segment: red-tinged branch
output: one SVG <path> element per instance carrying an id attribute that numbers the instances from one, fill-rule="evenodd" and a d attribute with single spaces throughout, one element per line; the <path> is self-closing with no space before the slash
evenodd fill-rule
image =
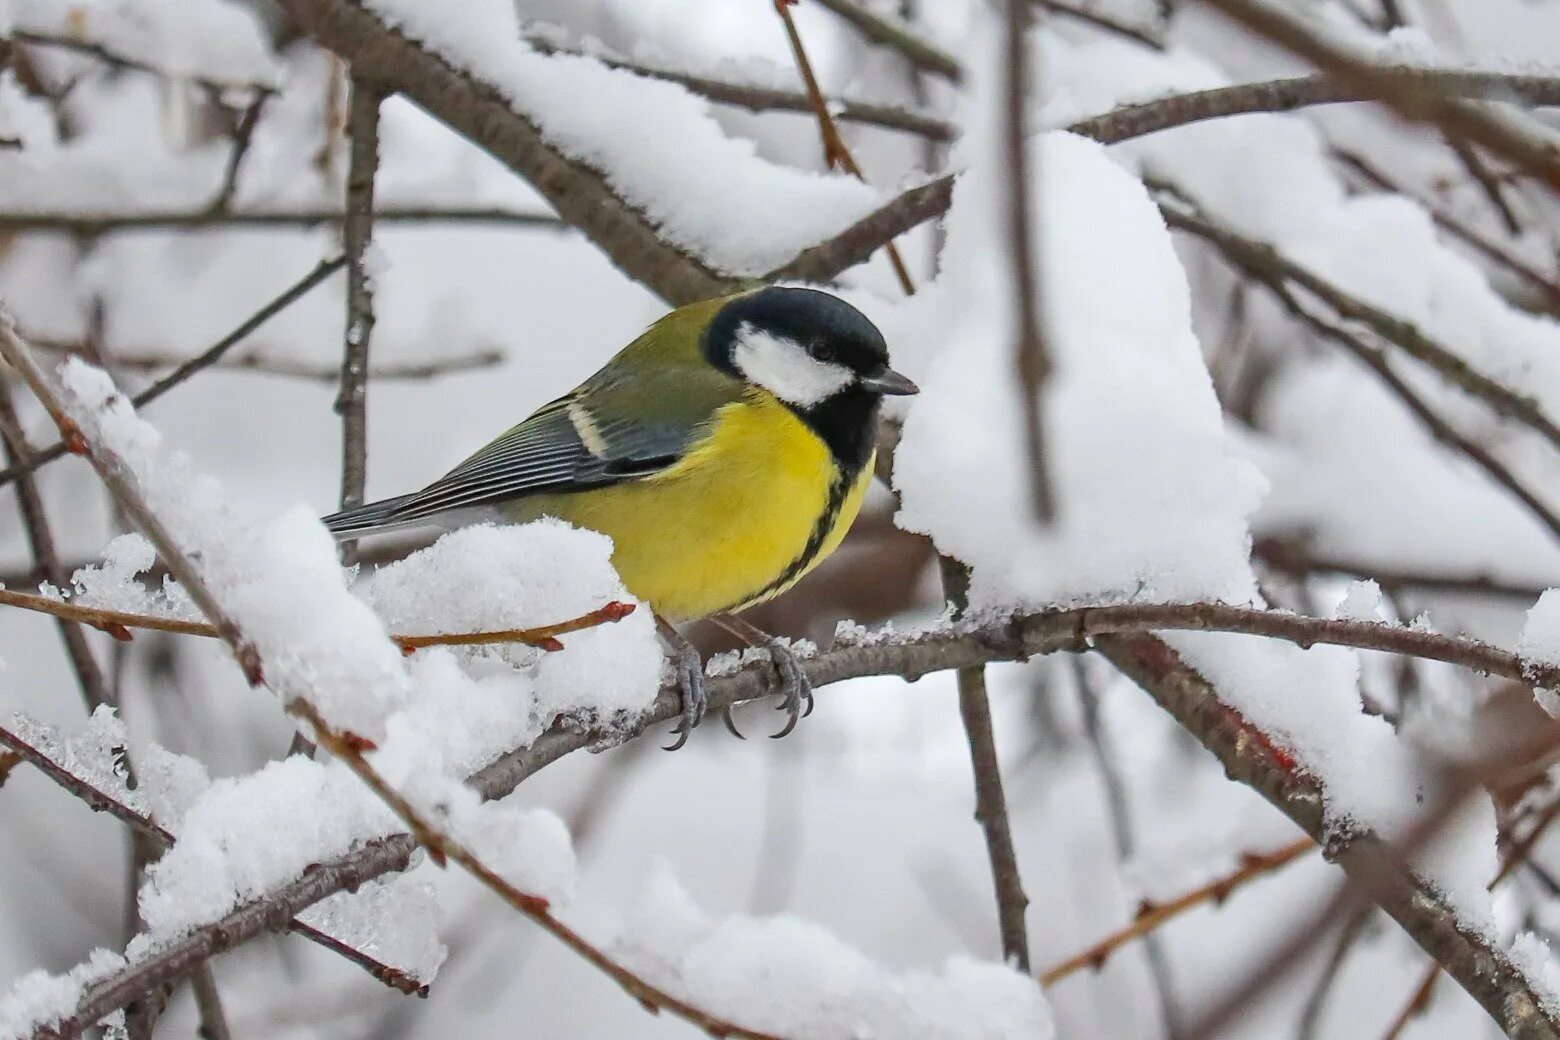
<path id="1" fill-rule="evenodd" d="M 1222 904 L 1233 891 L 1247 883 L 1274 872 L 1317 846 L 1310 838 L 1304 838 L 1273 852 L 1262 854 L 1245 853 L 1237 870 L 1215 881 L 1161 904 L 1143 903 L 1132 923 L 1108 936 L 1079 953 L 1047 969 L 1040 977 L 1043 985 L 1050 986 L 1084 968 L 1098 971 L 1116 951 L 1130 942 L 1146 936 L 1170 920 L 1204 903 Z"/>
<path id="2" fill-rule="evenodd" d="M 0 588 L 0 605 L 9 605 L 89 625 L 124 641 L 131 640 L 133 628 L 212 638 L 222 635 L 216 626 L 210 623 L 82 606 L 70 601 Z M 418 635 L 391 635 L 391 639 L 407 653 L 430 647 L 508 644 L 518 643 L 549 651 L 563 650 L 564 646 L 556 637 L 620 620 L 633 612 L 634 604 L 617 601 L 610 602 L 581 616 L 535 628 Z"/>
<path id="3" fill-rule="evenodd" d="M 1346 872 L 1352 882 L 1393 919 L 1484 1008 L 1508 1036 L 1522 1040 L 1554 1040 L 1560 1036 L 1560 1026 L 1550 1017 L 1532 983 L 1508 955 L 1462 924 L 1457 911 L 1438 890 L 1406 868 L 1398 849 L 1371 832 L 1329 834 L 1324 817 L 1325 790 L 1312 775 L 1300 769 L 1258 729 L 1219 699 L 1213 687 L 1155 635 L 1105 637 L 1098 642 L 1099 650 L 1216 756 L 1231 779 L 1253 788 L 1324 847 L 1324 854 Z"/>
<path id="4" fill-rule="evenodd" d="M 29 763 L 49 780 L 96 812 L 105 812 L 152 840 L 159 853 L 176 843 L 176 836 L 147 815 L 137 810 L 91 782 L 77 775 L 14 733 L 0 727 L 0 742 L 7 750 L 0 753 L 0 784 L 15 765 Z M 293 919 L 280 926 L 305 937 L 358 965 L 375 978 L 404 993 L 426 996 L 427 987 L 404 972 L 299 919 Z"/>
<path id="5" fill-rule="evenodd" d="M 609 977 L 649 1011 L 665 1010 L 715 1036 L 748 1040 L 783 1040 L 775 1035 L 748 1028 L 715 1015 L 672 994 L 620 964 L 552 913 L 548 900 L 520 889 L 487 866 L 458 840 L 423 816 L 404 794 L 388 783 L 366 758 L 363 739 L 331 729 L 307 701 L 296 700 L 288 710 L 306 720 L 314 728 L 318 742 L 340 758 L 406 825 L 414 838 L 440 866 L 452 859 L 511 906 Z"/>

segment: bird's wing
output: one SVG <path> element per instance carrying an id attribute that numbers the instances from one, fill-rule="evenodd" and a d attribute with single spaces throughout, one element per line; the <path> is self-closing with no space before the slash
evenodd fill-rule
<path id="1" fill-rule="evenodd" d="M 445 512 L 495 505 L 532 493 L 585 490 L 649 476 L 676 463 L 701 437 L 709 421 L 722 405 L 740 399 L 743 385 L 704 366 L 674 366 L 630 382 L 600 374 L 569 395 L 547 405 L 420 492 L 408 496 L 388 512 L 387 523 L 403 523 L 426 519 Z"/>

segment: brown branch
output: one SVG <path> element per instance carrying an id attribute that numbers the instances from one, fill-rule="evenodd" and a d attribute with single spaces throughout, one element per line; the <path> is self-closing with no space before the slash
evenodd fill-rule
<path id="1" fill-rule="evenodd" d="M 895 675 L 911 679 L 933 672 L 1068 650 L 1088 650 L 1090 640 L 1118 630 L 1107 612 L 1086 608 L 984 622 L 840 646 L 800 661 L 814 688 L 865 675 Z M 405 867 L 415 844 L 409 833 L 385 838 L 310 869 L 301 877 L 240 908 L 220 922 L 196 929 L 161 953 L 144 977 L 129 968 L 101 982 L 89 1006 L 77 1006 L 76 1020 L 110 1013 L 146 985 L 187 972 L 189 964 L 252 938 L 336 892 Z M 1312 781 L 1285 767 L 1280 776 L 1273 746 L 1216 701 L 1206 684 L 1165 671 L 1172 656 L 1167 648 L 1147 662 L 1163 666 L 1144 680 L 1165 684 L 1163 696 L 1188 713 L 1211 719 L 1207 741 L 1216 742 L 1236 779 L 1288 797 L 1310 833 L 1321 833 L 1321 799 Z M 470 778 L 469 784 L 486 799 L 502 798 L 539 770 L 575 751 L 626 738 L 622 732 L 589 729 L 561 719 L 530 745 L 505 754 Z M 1460 958 L 1470 956 L 1467 938 L 1455 932 L 1450 913 L 1438 897 L 1426 890 L 1423 906 L 1394 907 L 1416 938 L 1444 944 Z M 774 695 L 774 672 L 768 661 L 756 661 L 734 673 L 709 679 L 710 708 L 714 710 Z M 680 716 L 680 695 L 674 686 L 664 686 L 635 724 L 633 736 Z M 1488 647 L 1465 655 L 1460 643 L 1456 661 L 1482 670 L 1498 652 Z M 1321 622 L 1336 633 L 1350 631 L 1355 637 L 1386 626 L 1357 622 Z M 1145 635 L 1111 639 L 1111 649 L 1163 644 Z M 1491 976 L 1488 984 L 1516 997 L 1525 992 L 1504 973 Z M 1151 628 L 1186 608 L 1147 608 L 1167 615 L 1132 620 L 1152 622 Z M 1445 639 L 1405 629 L 1396 631 L 1413 641 Z"/>
<path id="2" fill-rule="evenodd" d="M 340 508 L 347 509 L 364 503 L 367 453 L 367 375 L 372 332 L 375 322 L 372 278 L 365 266 L 365 254 L 372 244 L 375 181 L 379 162 L 379 124 L 382 93 L 365 79 L 351 77 L 347 129 L 349 155 L 343 235 L 348 277 L 343 357 L 334 408 L 343 421 Z M 355 541 L 343 542 L 344 559 L 352 561 Z"/>
<path id="3" fill-rule="evenodd" d="M 152 819 L 84 778 L 78 776 L 14 733 L 0 726 L 0 742 L 17 764 L 24 762 L 31 765 L 52 782 L 94 811 L 107 813 L 150 841 L 157 855 L 176 843 L 176 836 Z M 283 919 L 273 929 L 285 928 L 343 956 L 372 975 L 404 993 L 426 992 L 426 988 L 395 968 L 303 921 Z M 153 984 L 159 987 L 177 980 L 159 978 Z"/>
<path id="4" fill-rule="evenodd" d="M 1526 124 L 1503 113 L 1436 92 L 1417 89 L 1324 33 L 1304 19 L 1261 0 L 1203 0 L 1259 37 L 1270 41 L 1368 93 L 1406 119 L 1435 125 L 1452 141 L 1477 144 L 1523 168 L 1553 190 L 1560 190 L 1560 145 L 1544 127 Z"/>
<path id="5" fill-rule="evenodd" d="M 771 1034 L 750 1030 L 714 1015 L 658 987 L 618 963 L 550 913 L 546 901 L 517 889 L 492 871 L 449 835 L 442 833 L 419 814 L 404 795 L 386 781 L 362 754 L 369 745 L 362 737 L 332 729 L 307 698 L 294 695 L 285 709 L 311 724 L 318 740 L 340 759 L 407 824 L 413 836 L 441 866 L 446 857 L 454 859 L 486 885 L 612 979 L 649 1010 L 666 1010 L 714 1035 L 757 1040 L 780 1040 Z M 85 455 L 127 516 L 158 551 L 169 570 L 214 626 L 252 686 L 264 683 L 264 661 L 191 560 L 182 551 L 152 509 L 125 464 L 109 446 L 93 443 L 70 417 L 62 400 L 17 336 L 8 313 L 0 312 L 0 355 L 18 370 L 59 426 L 63 439 Z M 116 1004 L 87 1018 L 79 1011 L 54 1030 L 71 1034 L 118 1007 L 130 1005 L 149 990 L 141 989 L 123 1004 Z M 87 1002 L 103 983 L 88 990 Z"/>
<path id="6" fill-rule="evenodd" d="M 875 44 L 893 49 L 918 69 L 935 74 L 956 84 L 963 80 L 963 72 L 957 60 L 924 39 L 911 28 L 893 19 L 879 15 L 863 7 L 854 0 L 818 0 L 819 4 L 845 20 L 865 38 Z"/>
<path id="7" fill-rule="evenodd" d="M 675 305 L 735 292 L 745 283 L 717 272 L 696 257 L 664 241 L 646 215 L 614 193 L 601 170 L 567 156 L 546 141 L 532 121 L 518 113 L 499 90 L 391 28 L 358 0 L 286 0 L 284 6 L 315 39 L 350 63 L 355 74 L 389 92 L 398 91 L 529 181 L 565 221 L 581 229 L 621 270 Z"/>
<path id="8" fill-rule="evenodd" d="M 1376 581 L 1384 590 L 1411 590 L 1423 592 L 1483 595 L 1511 598 L 1533 602 L 1549 587 L 1541 583 L 1525 584 L 1502 580 L 1480 574 L 1437 573 L 1417 570 L 1397 569 L 1330 554 L 1320 555 L 1308 548 L 1303 541 L 1276 537 L 1257 538 L 1253 546 L 1253 556 L 1274 570 L 1290 577 L 1303 577 L 1316 574 L 1332 574 Z"/>
<path id="9" fill-rule="evenodd" d="M 1067 129 L 1108 145 L 1203 121 L 1244 114 L 1288 112 L 1311 106 L 1372 101 L 1377 94 L 1348 77 L 1324 73 L 1212 88 L 1125 106 L 1071 124 Z M 1504 72 L 1400 65 L 1379 67 L 1373 75 L 1402 89 L 1438 97 L 1512 101 L 1535 106 L 1560 106 L 1560 76 L 1529 75 Z"/>
<path id="10" fill-rule="evenodd" d="M 176 370 L 131 397 L 131 402 L 138 408 L 151 402 L 198 372 L 216 363 L 229 350 L 247 337 L 272 317 L 296 301 L 345 264 L 345 257 L 340 257 L 321 263 L 304 277 L 261 308 L 206 351 L 180 364 Z M 9 466 L 0 473 L 0 488 L 20 476 L 62 456 L 70 450 L 67 442 L 63 440 L 30 455 L 28 459 Z"/>
<path id="11" fill-rule="evenodd" d="M 69 578 L 62 565 L 40 489 L 31 473 L 23 473 L 15 485 L 23 527 L 33 561 L 45 578 L 59 588 L 67 587 Z M 105 678 L 84 632 L 79 624 L 64 618 L 56 618 L 56 624 L 89 712 L 103 705 L 115 703 L 114 691 Z M 10 387 L 0 383 L 0 430 L 5 434 L 0 439 L 5 465 L 14 466 L 29 459 L 33 452 L 22 433 Z"/>
<path id="12" fill-rule="evenodd" d="M 970 752 L 975 794 L 975 819 L 983 831 L 997 903 L 999 930 L 1004 961 L 1023 972 L 1030 971 L 1030 955 L 1025 915 L 1029 900 L 1024 891 L 1017 862 L 995 738 L 983 664 L 957 670 L 960 713 Z M 967 604 L 969 569 L 946 555 L 940 559 L 942 581 L 948 602 L 960 613 Z"/>
<path id="13" fill-rule="evenodd" d="M 498 366 L 508 359 L 500 350 L 483 350 L 467 354 L 421 361 L 371 364 L 367 372 L 368 380 L 416 381 Z M 267 355 L 259 350 L 234 358 L 222 358 L 209 367 L 231 371 L 241 371 L 321 382 L 339 383 L 342 367 L 338 364 L 326 366 Z M 115 353 L 113 367 L 125 371 L 154 371 L 174 368 L 189 359 L 182 356 L 148 351 L 128 354 Z M 77 343 L 29 338 L 34 350 L 43 353 L 67 355 L 85 355 L 84 345 Z"/>
<path id="14" fill-rule="evenodd" d="M 1395 181 L 1360 154 L 1335 150 L 1334 156 L 1376 188 L 1412 199 L 1420 204 L 1438 226 L 1493 263 L 1528 283 L 1544 297 L 1551 312 L 1560 311 L 1560 282 L 1551 274 L 1542 271 L 1515 253 L 1426 199 L 1408 190 L 1406 186 Z"/>
<path id="15" fill-rule="evenodd" d="M 1150 28 L 1137 26 L 1092 9 L 1057 0 L 1030 0 L 1037 6 L 1048 12 L 1087 24 L 1093 27 L 1160 51 L 1165 49 L 1165 40 Z"/>
<path id="16" fill-rule="evenodd" d="M 1047 459 L 1044 417 L 1044 395 L 1053 370 L 1044 328 L 1044 309 L 1036 244 L 1032 240 L 1030 222 L 1031 161 L 1025 124 L 1029 68 L 1028 45 L 1028 0 L 1004 0 L 1006 19 L 1006 57 L 1004 87 L 1004 148 L 1008 234 L 1016 312 L 1015 368 L 1021 395 L 1029 469 L 1030 501 L 1034 517 L 1042 525 L 1050 525 L 1056 517 L 1056 504 Z"/>
<path id="17" fill-rule="evenodd" d="M 218 230 L 238 228 L 305 228 L 344 222 L 346 214 L 342 210 L 330 208 L 218 211 L 204 210 L 151 210 L 142 212 L 88 213 L 49 211 L 0 213 L 0 233 L 43 232 L 56 231 L 89 238 L 120 232 L 183 230 Z M 554 215 L 488 207 L 392 205 L 376 210 L 375 221 L 381 223 L 428 224 L 487 224 L 569 231 L 572 227 Z"/>
<path id="18" fill-rule="evenodd" d="M 221 636 L 217 626 L 210 623 L 83 606 L 70 601 L 0 588 L 0 604 L 34 611 L 97 628 L 124 642 L 130 640 L 132 628 L 211 638 Z M 635 605 L 618 601 L 610 602 L 576 618 L 533 628 L 475 632 L 416 635 L 393 635 L 389 637 L 407 653 L 434 646 L 465 646 L 519 643 L 548 651 L 564 649 L 557 636 L 617 621 L 633 612 Z"/>
<path id="19" fill-rule="evenodd" d="M 539 53 L 575 55 L 592 59 L 608 67 L 676 84 L 711 101 L 757 112 L 776 111 L 813 113 L 816 104 L 808 94 L 751 84 L 733 82 L 634 62 L 616 55 L 571 51 L 538 37 L 526 37 L 526 43 Z M 839 98 L 828 98 L 828 110 L 839 120 L 910 133 L 937 142 L 950 142 L 956 134 L 950 122 L 925 113 L 889 105 Z"/>
<path id="20" fill-rule="evenodd" d="M 1530 1040 L 1560 1036 L 1560 1027 L 1549 1018 L 1530 982 L 1504 952 L 1491 948 L 1485 939 L 1460 923 L 1456 911 L 1435 888 L 1405 868 L 1397 850 L 1369 831 L 1342 837 L 1328 834 L 1324 816 L 1324 789 L 1236 711 L 1221 702 L 1212 686 L 1155 635 L 1138 635 L 1100 639 L 1098 649 L 1217 757 L 1231 779 L 1251 786 L 1325 848 L 1330 858 L 1385 911 L 1484 1008 L 1508 1036 Z"/>
<path id="21" fill-rule="evenodd" d="M 815 74 L 790 9 L 793 0 L 774 0 L 775 7 L 784 27 L 793 56 L 805 85 L 808 98 L 817 121 L 822 142 L 825 163 L 829 168 L 842 168 L 864 184 L 866 177 L 843 138 Z M 907 295 L 915 294 L 915 286 L 901 255 L 893 241 L 889 239 L 883 246 L 902 290 Z"/>
<path id="22" fill-rule="evenodd" d="M 248 153 L 263 109 L 269 97 L 267 92 L 256 92 L 251 102 L 239 116 L 234 126 L 232 134 L 232 145 L 218 190 L 207 208 L 214 213 L 222 213 L 227 211 L 237 190 L 239 174 L 244 160 Z"/>
<path id="23" fill-rule="evenodd" d="M 1460 356 L 1423 332 L 1414 324 L 1354 296 L 1295 261 L 1267 243 L 1244 236 L 1236 230 L 1178 204 L 1160 206 L 1168 225 L 1208 241 L 1250 274 L 1269 286 L 1289 284 L 1304 289 L 1345 319 L 1360 322 L 1389 343 L 1437 372 L 1444 380 L 1485 403 L 1495 413 L 1531 427 L 1552 446 L 1560 451 L 1560 427 L 1543 412 L 1538 403 L 1477 370 Z M 1152 186 L 1163 189 L 1167 186 L 1157 183 Z"/>
<path id="24" fill-rule="evenodd" d="M 1048 987 L 1084 968 L 1098 971 L 1119 948 L 1136 939 L 1146 937 L 1166 922 L 1204 903 L 1220 905 L 1238 888 L 1251 881 L 1276 871 L 1317 846 L 1310 838 L 1303 838 L 1280 849 L 1264 854 L 1242 853 L 1240 867 L 1228 875 L 1161 904 L 1145 902 L 1139 909 L 1132 923 L 1073 956 L 1047 969 L 1040 977 L 1042 984 Z"/>
<path id="25" fill-rule="evenodd" d="M 167 78 L 189 79 L 182 75 L 175 77 L 152 64 L 128 57 L 113 50 L 108 44 L 80 38 L 15 28 L 9 35 L 13 41 L 25 44 L 67 50 L 94 58 L 115 69 L 129 69 Z M 195 77 L 192 81 L 208 89 L 225 90 L 240 88 L 263 94 L 276 93 L 276 88 L 272 84 L 253 81 L 220 79 L 208 77 Z"/>

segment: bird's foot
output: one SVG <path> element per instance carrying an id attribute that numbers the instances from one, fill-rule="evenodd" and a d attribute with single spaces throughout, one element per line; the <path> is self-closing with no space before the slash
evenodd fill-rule
<path id="1" fill-rule="evenodd" d="M 771 639 L 766 645 L 781 681 L 782 702 L 776 709 L 786 713 L 787 721 L 780 731 L 771 735 L 772 739 L 783 738 L 792 732 L 800 719 L 812 713 L 815 703 L 811 684 L 800 663 L 787 644 L 778 639 Z"/>
<path id="2" fill-rule="evenodd" d="M 658 629 L 669 650 L 668 654 L 681 700 L 681 713 L 679 721 L 672 731 L 677 740 L 664 750 L 678 750 L 686 744 L 693 729 L 699 725 L 707 709 L 709 699 L 705 678 L 703 661 L 696 648 L 679 634 L 669 623 L 657 617 Z"/>
<path id="3" fill-rule="evenodd" d="M 776 709 L 786 713 L 787 721 L 780 731 L 771 736 L 776 739 L 790 735 L 800 719 L 812 713 L 814 706 L 812 687 L 798 659 L 785 641 L 769 635 L 749 622 L 730 614 L 717 614 L 710 619 L 751 647 L 767 649 L 779 678 L 782 702 Z M 735 725 L 731 707 L 723 709 L 723 719 L 728 729 L 737 737 L 745 739 Z"/>

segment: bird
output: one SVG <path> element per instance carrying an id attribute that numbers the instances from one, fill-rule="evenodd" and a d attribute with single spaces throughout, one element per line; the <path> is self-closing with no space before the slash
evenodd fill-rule
<path id="1" fill-rule="evenodd" d="M 780 680 L 785 737 L 812 707 L 812 692 L 804 671 L 785 643 L 735 615 L 792 587 L 838 547 L 862 506 L 874 469 L 877 418 L 884 395 L 916 395 L 918 386 L 890 367 L 885 337 L 860 310 L 836 296 L 817 289 L 768 285 L 678 307 L 663 316 L 578 387 L 536 411 L 421 490 L 337 512 L 322 521 L 340 539 L 417 526 L 454 528 L 477 522 L 522 523 L 549 516 L 611 536 L 613 563 L 627 591 L 652 608 L 679 688 L 682 712 L 672 749 L 682 747 L 709 704 L 702 659 L 675 626 L 703 618 L 715 622 L 750 646 L 767 648 Z"/>

